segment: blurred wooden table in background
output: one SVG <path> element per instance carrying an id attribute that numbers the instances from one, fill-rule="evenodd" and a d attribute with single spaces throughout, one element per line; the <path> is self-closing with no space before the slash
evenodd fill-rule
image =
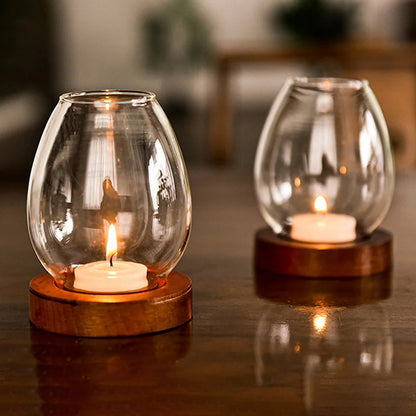
<path id="1" fill-rule="evenodd" d="M 299 46 L 275 46 L 247 45 L 220 50 L 216 53 L 215 70 L 216 87 L 212 105 L 210 133 L 211 137 L 211 156 L 215 161 L 228 162 L 232 157 L 234 135 L 233 122 L 233 98 L 232 77 L 235 70 L 253 68 L 271 64 L 283 66 L 292 63 L 304 65 L 315 65 L 321 76 L 336 76 L 368 79 L 379 101 L 387 120 L 392 138 L 397 146 L 396 159 L 398 167 L 408 168 L 414 166 L 416 155 L 416 43 L 356 42 L 349 43 Z"/>

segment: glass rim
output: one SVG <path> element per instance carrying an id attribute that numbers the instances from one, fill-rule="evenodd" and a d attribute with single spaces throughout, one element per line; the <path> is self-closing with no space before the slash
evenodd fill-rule
<path id="1" fill-rule="evenodd" d="M 331 91 L 339 89 L 351 89 L 358 90 L 364 87 L 368 87 L 368 81 L 364 79 L 343 78 L 333 77 L 293 77 L 289 80 L 294 86 L 313 89 L 316 89 L 324 91 Z"/>
<path id="2" fill-rule="evenodd" d="M 155 100 L 156 96 L 153 92 L 142 90 L 107 89 L 101 90 L 90 90 L 70 92 L 59 95 L 59 101 L 68 102 L 72 104 L 94 104 L 111 102 L 113 98 L 117 104 L 131 104 L 142 105 L 148 102 Z"/>

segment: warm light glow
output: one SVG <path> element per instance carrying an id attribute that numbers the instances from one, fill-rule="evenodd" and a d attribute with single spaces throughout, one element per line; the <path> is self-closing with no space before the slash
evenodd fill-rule
<path id="1" fill-rule="evenodd" d="M 111 104 L 112 100 L 111 98 L 108 98 L 103 101 L 106 102 L 105 107 L 106 111 L 109 111 L 110 107 L 110 102 Z"/>
<path id="2" fill-rule="evenodd" d="M 106 260 L 110 260 L 111 256 L 113 256 L 113 260 L 115 259 L 117 252 L 117 239 L 116 232 L 114 224 L 110 224 L 109 230 L 108 233 L 107 241 Z"/>
<path id="3" fill-rule="evenodd" d="M 343 165 L 341 166 L 340 166 L 339 170 L 341 174 L 345 175 L 347 172 L 347 167 Z"/>
<path id="4" fill-rule="evenodd" d="M 296 177 L 294 181 L 295 187 L 300 187 L 301 183 L 301 179 L 298 177 Z"/>
<path id="5" fill-rule="evenodd" d="M 301 350 L 301 346 L 298 344 L 296 344 L 294 348 L 295 353 L 296 353 L 298 354 Z"/>
<path id="6" fill-rule="evenodd" d="M 314 204 L 314 208 L 316 212 L 323 213 L 327 212 L 327 203 L 325 198 L 321 195 L 320 195 L 315 199 Z"/>
<path id="7" fill-rule="evenodd" d="M 331 88 L 331 81 L 327 79 L 326 78 L 323 82 L 323 89 L 328 90 Z"/>
<path id="8" fill-rule="evenodd" d="M 313 318 L 313 324 L 316 332 L 320 333 L 326 328 L 327 318 L 326 314 L 320 313 L 322 314 L 316 314 Z"/>

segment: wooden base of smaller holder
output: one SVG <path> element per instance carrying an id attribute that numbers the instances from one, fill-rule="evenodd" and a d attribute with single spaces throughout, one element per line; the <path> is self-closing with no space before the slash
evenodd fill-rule
<path id="1" fill-rule="evenodd" d="M 51 332 L 73 336 L 88 337 L 111 337 L 130 336 L 158 332 L 177 327 L 192 319 L 192 284 L 190 279 L 182 273 L 172 272 L 168 277 L 166 285 L 156 289 L 142 292 L 123 294 L 98 294 L 78 293 L 57 287 L 52 277 L 46 273 L 35 277 L 30 284 L 30 320 L 38 328 Z"/>
<path id="2" fill-rule="evenodd" d="M 255 238 L 255 268 L 259 270 L 281 275 L 287 275 L 317 278 L 360 277 L 380 273 L 390 268 L 392 261 L 392 234 L 382 229 L 377 229 L 370 237 L 357 241 L 339 244 L 316 244 L 293 241 L 277 236 L 269 227 L 257 231 Z"/>

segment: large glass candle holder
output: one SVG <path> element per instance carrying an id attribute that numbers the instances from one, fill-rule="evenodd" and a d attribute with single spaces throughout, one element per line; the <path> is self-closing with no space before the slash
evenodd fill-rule
<path id="1" fill-rule="evenodd" d="M 254 172 L 256 192 L 261 213 L 275 235 L 292 242 L 338 245 L 348 243 L 361 243 L 372 235 L 383 219 L 388 210 L 394 191 L 394 167 L 388 132 L 382 112 L 367 81 L 329 78 L 294 78 L 287 81 L 278 95 L 271 109 L 262 132 L 256 155 Z"/>
<path id="2" fill-rule="evenodd" d="M 39 259 L 58 287 L 79 293 L 116 294 L 150 291 L 166 284 L 169 274 L 182 256 L 189 237 L 191 218 L 191 200 L 187 173 L 179 146 L 168 120 L 153 94 L 146 92 L 106 90 L 71 93 L 62 95 L 46 126 L 35 157 L 30 179 L 27 204 L 28 227 L 32 244 Z"/>

